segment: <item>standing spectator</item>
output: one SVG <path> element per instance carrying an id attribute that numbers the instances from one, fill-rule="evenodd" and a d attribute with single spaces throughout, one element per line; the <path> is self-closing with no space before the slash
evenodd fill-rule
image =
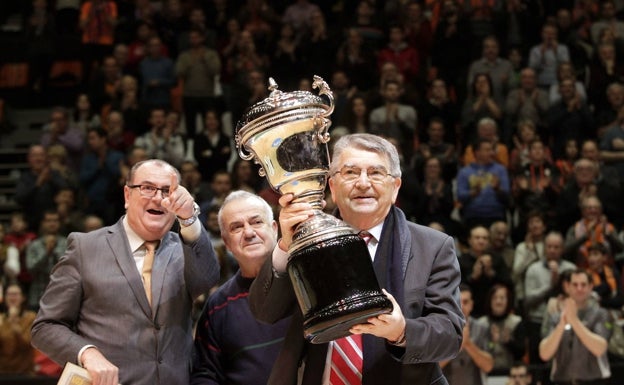
<path id="1" fill-rule="evenodd" d="M 586 270 L 576 270 L 564 279 L 563 285 L 565 296 L 559 302 L 555 308 L 547 312 L 544 321 L 544 337 L 539 346 L 540 357 L 545 361 L 553 360 L 550 379 L 556 383 L 576 382 L 580 381 L 604 385 L 611 376 L 610 366 L 607 356 L 608 341 L 612 332 L 607 326 L 610 322 L 608 312 L 590 299 L 593 287 L 591 276 Z"/>
<path id="2" fill-rule="evenodd" d="M 461 212 L 466 228 L 470 228 L 477 224 L 488 226 L 496 220 L 505 220 L 510 196 L 510 186 L 508 174 L 504 166 L 494 161 L 494 150 L 491 142 L 486 139 L 477 139 L 474 148 L 475 162 L 468 164 L 459 170 L 457 180 L 457 197 L 462 205 Z"/>
<path id="3" fill-rule="evenodd" d="M 511 244 L 509 226 L 506 221 L 496 221 L 489 227 L 490 237 L 490 251 L 495 254 L 499 255 L 503 260 L 509 271 L 511 271 L 515 251 Z"/>
<path id="4" fill-rule="evenodd" d="M 562 235 L 557 232 L 551 232 L 546 235 L 544 242 L 544 260 L 539 260 L 532 263 L 527 269 L 525 279 L 525 307 L 527 326 L 529 361 L 532 365 L 542 365 L 544 362 L 540 359 L 539 346 L 542 334 L 541 330 L 548 301 L 555 291 L 559 282 L 559 277 L 563 272 L 576 269 L 576 265 L 568 261 L 562 259 L 564 240 Z M 542 373 L 537 373 L 536 377 L 543 379 Z"/>
<path id="5" fill-rule="evenodd" d="M 79 23 L 80 28 L 82 31 L 82 43 L 86 52 L 81 56 L 84 58 L 83 65 L 85 73 L 85 80 L 88 82 L 94 66 L 100 63 L 101 59 L 112 52 L 114 40 L 115 27 L 118 20 L 117 3 L 111 0 L 87 0 L 81 5 Z"/>
<path id="6" fill-rule="evenodd" d="M 169 107 L 171 102 L 170 92 L 175 83 L 173 64 L 171 59 L 162 55 L 162 44 L 160 38 L 153 37 L 148 40 L 147 47 L 147 56 L 139 63 L 139 73 L 142 84 L 141 91 L 141 100 L 147 106 L 154 106 Z"/>
<path id="7" fill-rule="evenodd" d="M 503 112 L 502 105 L 497 102 L 493 97 L 492 90 L 492 83 L 488 74 L 476 74 L 472 80 L 471 90 L 468 96 L 465 100 L 462 107 L 461 116 L 462 131 L 463 133 L 462 138 L 465 143 L 473 141 L 476 136 L 476 129 L 479 121 L 484 118 L 490 118 L 500 123 L 503 116 Z"/>
<path id="8" fill-rule="evenodd" d="M 53 268 L 65 251 L 67 246 L 67 238 L 60 233 L 61 227 L 60 216 L 56 211 L 48 210 L 43 213 L 43 217 L 40 224 L 40 232 L 39 237 L 30 243 L 26 251 L 26 267 L 32 276 L 32 282 L 29 289 L 27 305 L 32 309 L 39 309 L 39 301 L 46 287 L 50 281 L 50 274 Z"/>
<path id="9" fill-rule="evenodd" d="M 490 343 L 487 348 L 494 360 L 494 365 L 491 373 L 495 375 L 501 375 L 507 373 L 514 364 L 522 359 L 526 352 L 526 330 L 521 316 L 517 315 L 513 313 L 513 297 L 511 289 L 505 285 L 496 284 L 488 291 L 485 314 L 477 320 L 486 325 L 489 331 L 489 337 Z"/>
<path id="10" fill-rule="evenodd" d="M 378 52 L 377 57 L 378 68 L 380 69 L 383 64 L 387 62 L 393 62 L 397 67 L 407 83 L 414 83 L 417 79 L 420 70 L 419 65 L 419 54 L 417 50 L 406 42 L 404 33 L 400 25 L 391 25 L 388 29 L 388 44 Z"/>
<path id="11" fill-rule="evenodd" d="M 526 233 L 523 240 L 516 245 L 511 277 L 514 284 L 515 306 L 517 313 L 526 318 L 524 309 L 525 287 L 525 278 L 528 267 L 535 262 L 544 260 L 544 240 L 546 228 L 542 212 L 537 211 L 530 211 L 526 217 Z"/>
<path id="12" fill-rule="evenodd" d="M 58 172 L 65 182 L 68 187 L 78 190 L 79 184 L 77 172 L 69 167 L 68 162 L 67 150 L 60 144 L 51 145 L 47 150 L 47 157 L 50 169 Z"/>
<path id="13" fill-rule="evenodd" d="M 29 169 L 21 173 L 20 178 L 16 186 L 15 198 L 16 202 L 20 205 L 25 217 L 29 222 L 31 231 L 38 231 L 38 227 L 44 211 L 51 209 L 55 206 L 53 199 L 57 192 L 62 188 L 67 186 L 66 182 L 58 172 L 50 168 L 45 148 L 40 145 L 32 145 L 29 149 L 27 158 Z"/>
<path id="14" fill-rule="evenodd" d="M 194 158 L 197 162 L 203 181 L 211 181 L 216 171 L 223 170 L 227 170 L 228 162 L 232 154 L 232 150 L 231 139 L 223 132 L 222 125 L 221 116 L 217 110 L 211 109 L 204 114 L 204 128 L 201 133 L 197 136 L 193 148 L 194 154 Z"/>
<path id="15" fill-rule="evenodd" d="M 542 26 L 541 33 L 542 42 L 533 46 L 530 50 L 528 62 L 528 66 L 534 69 L 537 75 L 537 82 L 538 86 L 544 89 L 548 89 L 551 85 L 557 81 L 556 73 L 558 63 L 570 60 L 569 52 L 567 46 L 558 42 L 557 36 L 558 30 L 555 24 L 546 23 Z"/>
<path id="16" fill-rule="evenodd" d="M 610 221 L 608 217 L 603 214 L 601 201 L 595 195 L 589 195 L 579 199 L 579 203 L 581 211 L 581 218 L 577 221 L 567 230 L 565 241 L 565 254 L 580 267 L 586 268 L 588 265 L 588 253 L 589 247 L 599 244 L 603 245 L 612 256 L 624 250 L 624 245 L 618 237 L 616 228 Z"/>
<path id="17" fill-rule="evenodd" d="M 599 168 L 598 164 L 588 159 L 581 158 L 574 163 L 574 169 L 573 176 L 569 183 L 564 187 L 559 196 L 556 206 L 557 228 L 564 232 L 568 230 L 581 216 L 580 204 L 583 199 L 590 196 L 596 196 L 602 204 L 602 209 L 607 218 L 614 222 L 615 227 L 619 229 L 622 224 L 621 207 L 621 189 L 619 181 L 608 180 L 604 178 L 598 178 L 599 174 Z"/>
<path id="18" fill-rule="evenodd" d="M 43 126 L 43 133 L 41 137 L 41 143 L 46 149 L 55 144 L 63 145 L 67 151 L 68 157 L 68 163 L 71 169 L 77 171 L 84 147 L 84 135 L 78 128 L 70 124 L 69 118 L 69 111 L 63 107 L 54 107 L 51 112 L 50 117 L 51 122 Z"/>
<path id="19" fill-rule="evenodd" d="M 518 133 L 513 130 L 521 121 L 531 121 L 536 127 L 538 132 L 544 132 L 546 127 L 547 113 L 550 105 L 546 91 L 542 90 L 537 87 L 535 71 L 531 68 L 525 68 L 521 71 L 520 80 L 520 87 L 511 91 L 507 97 L 505 104 L 505 122 L 503 128 L 502 140 L 506 145 L 511 145 L 513 135 Z"/>
<path id="20" fill-rule="evenodd" d="M 148 158 L 154 158 L 164 160 L 174 164 L 180 164 L 184 158 L 185 154 L 185 145 L 184 140 L 181 135 L 173 131 L 173 128 L 166 123 L 166 112 L 164 108 L 153 108 L 150 113 L 150 117 L 149 122 L 151 126 L 150 131 L 141 136 L 137 137 L 134 144 L 146 150 Z"/>
<path id="21" fill-rule="evenodd" d="M 547 226 L 552 227 L 555 225 L 557 220 L 555 210 L 560 189 L 560 187 L 557 182 L 558 178 L 558 174 L 554 165 L 547 160 L 546 155 L 546 149 L 543 143 L 540 139 L 534 139 L 529 145 L 529 162 L 524 167 L 520 168 L 513 178 L 512 188 L 512 192 L 514 200 L 514 208 L 518 217 L 518 223 L 517 228 L 523 231 L 526 227 L 527 221 L 527 214 L 535 210 L 541 212 Z M 522 240 L 523 235 L 519 234 Z"/>
<path id="22" fill-rule="evenodd" d="M 210 186 L 208 182 L 203 180 L 197 166 L 196 162 L 192 160 L 186 160 L 180 165 L 181 181 L 181 185 L 185 187 L 193 197 L 201 206 L 201 202 L 210 199 L 211 195 Z M 200 213 L 200 219 L 202 219 L 202 215 Z"/>
<path id="23" fill-rule="evenodd" d="M 27 294 L 32 279 L 32 276 L 26 266 L 26 251 L 29 244 L 37 238 L 37 234 L 29 229 L 29 225 L 23 212 L 19 211 L 11 213 L 9 228 L 3 240 L 5 244 L 16 247 L 19 253 L 19 262 L 20 270 L 17 276 L 17 281 L 24 289 Z"/>
<path id="24" fill-rule="evenodd" d="M 507 169 L 510 165 L 509 160 L 509 150 L 507 145 L 500 140 L 498 129 L 498 125 L 496 120 L 487 117 L 483 117 L 477 122 L 476 129 L 476 138 L 486 140 L 490 142 L 495 153 L 494 160 L 502 165 Z M 471 163 L 475 162 L 475 156 L 472 144 L 468 144 L 465 148 L 462 161 L 463 166 Z"/>
<path id="25" fill-rule="evenodd" d="M 52 66 L 56 52 L 56 25 L 55 14 L 50 11 L 47 0 L 32 0 L 32 12 L 24 19 L 25 43 L 27 48 L 30 74 L 28 83 L 31 90 L 37 93 L 43 93 L 47 91 L 50 70 Z"/>
<path id="26" fill-rule="evenodd" d="M 468 240 L 469 249 L 459 257 L 459 261 L 462 277 L 462 282 L 469 285 L 473 293 L 472 298 L 474 302 L 474 306 L 472 311 L 475 316 L 479 317 L 484 314 L 486 307 L 486 298 L 489 288 L 496 284 L 500 284 L 511 287 L 510 269 L 506 265 L 501 255 L 494 253 L 490 250 L 490 235 L 489 230 L 485 227 L 479 225 L 470 229 L 468 236 Z"/>
<path id="27" fill-rule="evenodd" d="M 215 92 L 216 82 L 221 70 L 221 61 L 217 52 L 205 46 L 205 38 L 203 32 L 197 29 L 192 29 L 189 33 L 190 48 L 181 53 L 176 62 L 176 76 L 182 81 L 183 93 L 183 105 L 184 109 L 186 130 L 188 139 L 195 139 L 197 135 L 196 119 L 198 114 L 204 116 L 207 110 L 217 106 L 217 98 Z"/>
<path id="28" fill-rule="evenodd" d="M 17 247 L 10 243 L 6 239 L 6 228 L 4 224 L 0 224 L 0 283 L 1 287 L 10 282 L 16 282 L 21 268 L 20 263 L 20 253 Z M 0 291 L 0 304 L 2 303 L 3 293 L 4 292 Z"/>
<path id="29" fill-rule="evenodd" d="M 232 165 L 232 190 L 244 190 L 252 193 L 256 193 L 261 189 L 263 182 L 260 178 L 258 172 L 258 165 L 250 160 L 245 160 L 241 158 L 237 158 Z"/>
<path id="30" fill-rule="evenodd" d="M 325 17 L 321 10 L 313 10 L 309 17 L 310 22 L 309 29 L 302 37 L 300 42 L 305 73 L 318 75 L 329 80 L 334 65 L 332 60 L 319 60 L 318 55 L 321 51 L 329 58 L 334 58 L 336 54 L 338 45 L 337 38 L 327 24 Z"/>
<path id="31" fill-rule="evenodd" d="M 303 66 L 302 55 L 298 40 L 295 33 L 293 26 L 284 22 L 279 29 L 279 35 L 276 40 L 272 49 L 273 53 L 271 57 L 270 71 L 276 74 L 280 74 L 280 86 L 284 89 L 295 89 L 297 80 L 303 76 L 302 71 Z"/>
<path id="32" fill-rule="evenodd" d="M 70 125 L 78 128 L 85 137 L 89 129 L 101 126 L 101 121 L 99 111 L 94 108 L 88 94 L 84 93 L 80 93 L 76 98 L 75 104 Z"/>
<path id="33" fill-rule="evenodd" d="M 607 88 L 609 84 L 616 82 L 620 83 L 624 82 L 624 58 L 618 57 L 615 47 L 613 43 L 604 42 L 599 44 L 589 67 L 590 74 L 588 87 L 589 93 L 589 103 L 596 107 L 605 105 L 607 103 L 606 94 Z"/>
<path id="34" fill-rule="evenodd" d="M 348 107 L 345 113 L 344 120 L 337 127 L 344 127 L 348 133 L 366 133 L 370 131 L 370 123 L 369 125 L 370 115 L 366 101 L 366 99 L 363 94 L 356 94 L 351 99 Z"/>
<path id="35" fill-rule="evenodd" d="M 565 62 L 558 63 L 557 72 L 557 81 L 551 85 L 548 91 L 548 97 L 550 105 L 557 103 L 561 99 L 561 95 L 559 89 L 559 85 L 562 80 L 567 78 L 574 79 L 575 89 L 579 96 L 582 101 L 587 102 L 588 100 L 587 94 L 585 86 L 582 82 L 578 80 L 575 68 L 572 62 Z"/>
<path id="36" fill-rule="evenodd" d="M 278 355 L 291 319 L 287 317 L 272 325 L 261 323 L 255 319 L 249 307 L 248 300 L 249 288 L 266 260 L 270 258 L 277 243 L 278 227 L 271 208 L 263 199 L 252 193 L 238 190 L 230 193 L 219 210 L 218 218 L 221 235 L 226 247 L 237 260 L 239 268 L 237 272 L 211 295 L 199 319 L 195 339 L 195 364 L 192 371 L 190 384 L 195 385 L 222 383 L 253 385 L 265 385 Z"/>
<path id="37" fill-rule="evenodd" d="M 30 330 L 36 315 L 34 311 L 28 310 L 26 303 L 26 298 L 20 285 L 16 283 L 11 283 L 7 284 L 1 283 L 0 290 L 5 292 L 5 309 L 0 311 L 0 360 L 0 375 L 4 376 L 19 375 L 30 376 L 35 373 L 34 350 L 30 344 L 31 336 Z"/>
<path id="38" fill-rule="evenodd" d="M 610 264 L 611 254 L 603 244 L 597 243 L 588 247 L 587 251 L 588 255 L 587 259 L 588 263 L 587 271 L 591 274 L 591 281 L 594 293 L 601 307 L 620 312 L 624 303 L 624 297 L 621 276 L 617 269 Z"/>
<path id="39" fill-rule="evenodd" d="M 494 368 L 494 359 L 487 349 L 490 342 L 488 330 L 487 326 L 471 316 L 474 305 L 471 288 L 463 284 L 460 287 L 460 291 L 462 311 L 466 320 L 463 330 L 463 338 L 461 348 L 457 356 L 449 361 L 442 361 L 440 365 L 442 366 L 444 375 L 448 378 L 449 384 L 482 385 L 487 385 L 487 374 Z"/>
<path id="40" fill-rule="evenodd" d="M 117 99 L 111 103 L 110 109 L 120 111 L 123 115 L 125 126 L 132 133 L 136 136 L 143 134 L 147 131 L 148 127 L 146 123 L 146 119 L 147 113 L 139 101 L 139 92 L 138 81 L 134 76 L 126 75 L 121 78 L 119 85 L 119 93 Z"/>
<path id="41" fill-rule="evenodd" d="M 359 91 L 364 92 L 370 89 L 374 86 L 376 72 L 376 64 L 373 52 L 370 47 L 365 45 L 360 31 L 355 28 L 348 28 L 346 32 L 345 38 L 339 46 L 336 55 L 336 66 L 346 72 L 352 80 L 352 83 Z"/>
<path id="42" fill-rule="evenodd" d="M 511 77 L 512 66 L 510 61 L 499 56 L 500 50 L 498 39 L 493 35 L 485 37 L 482 41 L 482 56 L 478 59 L 472 62 L 469 68 L 467 79 L 474 79 L 476 74 L 484 73 L 489 75 L 492 83 L 492 92 L 493 98 L 499 105 L 503 104 L 509 90 L 509 81 Z"/>
<path id="43" fill-rule="evenodd" d="M 287 23 L 292 25 L 298 38 L 301 38 L 304 34 L 309 32 L 312 27 L 310 17 L 314 12 L 321 12 L 319 6 L 308 0 L 293 0 L 285 9 L 282 18 L 282 23 Z"/>
<path id="44" fill-rule="evenodd" d="M 591 42 L 596 46 L 599 42 L 599 36 L 602 30 L 606 28 L 612 30 L 615 37 L 622 39 L 624 36 L 624 22 L 623 22 L 617 18 L 616 11 L 615 1 L 611 0 L 606 0 L 601 2 L 600 7 L 600 18 L 596 20 L 592 23 L 590 28 L 591 38 Z"/>
<path id="45" fill-rule="evenodd" d="M 619 109 L 615 123 L 606 131 L 600 142 L 600 159 L 606 163 L 612 165 L 617 170 L 620 180 L 624 182 L 624 104 Z M 623 97 L 624 95 L 624 87 L 622 87 Z"/>
<path id="46" fill-rule="evenodd" d="M 535 124 L 529 120 L 519 121 L 516 131 L 512 138 L 513 146 L 510 152 L 510 160 L 509 167 L 510 173 L 515 174 L 521 171 L 526 165 L 530 163 L 529 150 L 530 144 L 534 141 L 540 139 Z M 545 159 L 552 163 L 552 158 L 549 148 L 545 147 L 544 150 Z"/>
<path id="47" fill-rule="evenodd" d="M 376 9 L 374 1 L 370 0 L 356 0 L 355 11 L 352 16 L 353 18 L 346 27 L 355 29 L 359 32 L 363 39 L 364 48 L 365 47 L 375 53 L 382 47 L 385 36 L 383 29 L 383 23 L 376 14 Z"/>
<path id="48" fill-rule="evenodd" d="M 455 100 L 452 99 L 445 81 L 439 77 L 431 81 L 428 91 L 418 110 L 419 116 L 419 142 L 427 142 L 426 129 L 430 125 L 433 118 L 442 119 L 445 130 L 444 140 L 458 147 L 458 143 L 461 139 L 458 134 L 459 126 L 458 122 L 459 116 L 459 108 Z"/>
<path id="49" fill-rule="evenodd" d="M 469 49 L 457 49 L 457 47 L 471 47 L 471 36 L 470 27 L 460 8 L 456 0 L 446 0 L 441 2 L 440 21 L 435 28 L 433 45 L 431 55 L 431 65 L 437 73 L 437 76 L 445 81 L 447 86 L 457 95 L 457 100 L 461 101 L 465 99 L 465 87 L 467 76 L 467 69 L 470 63 L 471 58 Z"/>
<path id="50" fill-rule="evenodd" d="M 408 159 L 410 158 L 413 150 L 413 140 L 417 125 L 417 117 L 416 110 L 412 106 L 400 103 L 400 97 L 403 91 L 402 85 L 394 81 L 387 81 L 383 86 L 383 91 L 384 105 L 373 109 L 370 114 L 370 133 L 395 139 L 400 145 L 403 155 Z"/>
<path id="51" fill-rule="evenodd" d="M 595 110 L 594 114 L 595 118 L 595 122 L 597 129 L 596 135 L 599 140 L 603 139 L 610 128 L 619 125 L 620 119 L 619 112 L 624 106 L 624 85 L 615 81 L 607 86 L 606 95 L 607 104 L 599 106 L 595 106 Z M 603 155 L 602 157 L 604 161 L 611 161 L 611 159 L 606 159 Z M 624 176 L 624 172 L 620 175 Z"/>
<path id="52" fill-rule="evenodd" d="M 107 133 L 107 142 L 110 149 L 118 151 L 125 154 L 129 151 L 134 144 L 136 137 L 132 131 L 126 128 L 123 114 L 119 111 L 115 110 L 111 110 L 105 118 L 105 123 L 104 128 Z"/>
<path id="53" fill-rule="evenodd" d="M 422 180 L 422 173 L 425 162 L 432 157 L 438 158 L 440 162 L 442 175 L 445 181 L 451 183 L 457 174 L 457 152 L 454 144 L 450 142 L 445 141 L 445 134 L 446 130 L 444 124 L 444 119 L 435 117 L 429 121 L 427 129 L 427 140 L 419 144 L 410 163 L 417 172 L 419 179 Z"/>
<path id="54" fill-rule="evenodd" d="M 123 160 L 124 154 L 115 150 L 110 149 L 107 142 L 107 135 L 105 130 L 101 128 L 96 128 L 90 129 L 88 133 L 88 141 L 89 151 L 84 157 L 81 164 L 80 174 L 80 181 L 85 194 L 84 209 L 86 214 L 94 214 L 102 218 L 105 224 L 110 226 L 114 221 L 113 213 L 108 204 L 120 192 L 117 187 L 117 183 L 121 175 L 120 164 Z"/>
<path id="55" fill-rule="evenodd" d="M 88 96 L 91 103 L 91 108 L 98 114 L 102 112 L 104 108 L 108 107 L 118 99 L 121 86 L 122 73 L 119 65 L 115 57 L 107 55 L 101 59 L 102 63 L 93 74 L 92 79 L 90 79 L 88 87 Z M 82 133 L 87 133 L 85 128 Z"/>
<path id="56" fill-rule="evenodd" d="M 155 159 L 135 164 L 130 172 L 124 191 L 126 214 L 114 225 L 91 232 L 71 234 L 60 261 L 53 271 L 49 285 L 41 300 L 41 308 L 32 327 L 32 345 L 58 363 L 72 362 L 84 366 L 96 383 L 108 385 L 118 384 L 155 385 L 188 385 L 192 344 L 192 326 L 191 313 L 194 300 L 211 288 L 217 281 L 219 272 L 216 258 L 206 232 L 198 219 L 198 207 L 186 189 L 179 185 L 179 172 L 165 161 Z M 180 227 L 179 232 L 170 231 L 177 217 Z"/>
<path id="57" fill-rule="evenodd" d="M 432 25 L 429 19 L 426 15 L 423 9 L 423 4 L 415 1 L 405 3 L 403 11 L 405 13 L 400 15 L 403 20 L 401 24 L 405 38 L 408 44 L 416 49 L 419 54 L 419 64 L 420 72 L 424 73 L 425 68 L 427 67 L 433 41 L 433 30 Z"/>
<path id="58" fill-rule="evenodd" d="M 563 79 L 560 83 L 559 89 L 561 96 L 561 100 L 550 107 L 547 113 L 547 117 L 549 145 L 553 152 L 553 156 L 557 159 L 562 157 L 565 142 L 569 139 L 574 139 L 579 143 L 586 138 L 595 136 L 595 130 L 591 111 L 586 103 L 582 101 L 575 88 L 573 79 Z"/>
<path id="59" fill-rule="evenodd" d="M 452 218 L 451 214 L 454 209 L 454 201 L 453 197 L 452 184 L 444 180 L 441 159 L 435 156 L 432 156 L 423 161 L 423 179 L 417 188 L 417 199 L 419 198 L 420 202 L 416 201 L 417 211 L 415 212 L 414 219 L 418 224 L 428 225 L 433 222 L 437 222 L 443 225 L 449 235 L 459 235 L 459 223 Z M 407 202 L 402 201 L 402 208 L 406 206 Z M 410 182 L 406 181 L 405 187 L 410 186 Z"/>

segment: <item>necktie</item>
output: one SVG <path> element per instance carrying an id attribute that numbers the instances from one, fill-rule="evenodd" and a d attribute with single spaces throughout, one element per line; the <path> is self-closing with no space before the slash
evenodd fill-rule
<path id="1" fill-rule="evenodd" d="M 358 236 L 364 240 L 367 245 L 368 245 L 372 238 L 373 238 L 371 234 L 367 231 L 363 231 L 365 230 L 358 232 Z"/>
<path id="2" fill-rule="evenodd" d="M 142 270 L 141 274 L 146 294 L 148 301 L 151 305 L 152 300 L 151 291 L 151 275 L 155 252 L 156 246 L 157 248 L 158 241 L 145 241 L 144 244 L 146 251 L 144 258 Z"/>
<path id="3" fill-rule="evenodd" d="M 362 385 L 362 379 L 363 358 L 362 347 L 362 335 L 352 335 L 345 337 L 333 341 L 330 345 L 332 350 L 331 357 L 331 368 L 329 381 L 331 385 Z M 359 231 L 358 236 L 364 240 L 367 245 L 373 237 L 368 231 Z"/>
<path id="4" fill-rule="evenodd" d="M 332 349 L 331 360 L 331 367 L 329 381 L 331 385 L 362 385 L 362 379 L 363 358 L 362 347 L 362 335 L 351 335 L 333 341 L 330 345 Z"/>

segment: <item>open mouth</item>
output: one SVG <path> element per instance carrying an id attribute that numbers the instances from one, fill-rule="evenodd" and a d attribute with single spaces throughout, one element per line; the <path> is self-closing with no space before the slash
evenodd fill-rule
<path id="1" fill-rule="evenodd" d="M 148 209 L 147 212 L 152 215 L 164 215 L 164 211 L 159 210 L 155 209 Z"/>

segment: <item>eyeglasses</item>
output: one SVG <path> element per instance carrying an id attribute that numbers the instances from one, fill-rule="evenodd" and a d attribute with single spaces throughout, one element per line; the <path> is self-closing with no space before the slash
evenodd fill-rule
<path id="1" fill-rule="evenodd" d="M 388 176 L 392 177 L 396 177 L 389 173 L 385 168 L 381 167 L 370 167 L 366 169 L 363 169 L 359 167 L 351 166 L 344 166 L 333 175 L 340 174 L 345 181 L 349 182 L 353 182 L 360 178 L 363 170 L 368 178 L 372 183 L 383 183 Z"/>
<path id="2" fill-rule="evenodd" d="M 168 187 L 159 188 L 152 185 L 126 185 L 130 188 L 138 188 L 142 196 L 151 198 L 155 196 L 156 196 L 157 191 L 160 191 L 161 193 L 162 198 L 166 198 L 169 196 L 170 192 L 170 188 Z"/>

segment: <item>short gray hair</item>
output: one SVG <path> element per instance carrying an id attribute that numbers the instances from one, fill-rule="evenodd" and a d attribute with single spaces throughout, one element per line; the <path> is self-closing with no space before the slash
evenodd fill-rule
<path id="1" fill-rule="evenodd" d="M 343 136 L 337 140 L 333 147 L 333 152 L 332 161 L 330 165 L 330 174 L 333 175 L 338 171 L 338 166 L 336 162 L 342 154 L 344 150 L 351 148 L 377 153 L 388 160 L 390 168 L 389 173 L 397 177 L 401 177 L 401 170 L 400 159 L 396 147 L 386 139 L 376 135 L 365 133 L 358 133 Z"/>
<path id="2" fill-rule="evenodd" d="M 223 232 L 225 225 L 223 222 L 223 211 L 226 206 L 231 203 L 235 201 L 248 199 L 257 201 L 261 205 L 264 212 L 264 216 L 268 223 L 270 224 L 274 219 L 273 209 L 271 207 L 264 199 L 257 195 L 245 190 L 236 190 L 227 195 L 222 204 L 218 212 L 218 220 L 220 231 Z"/>

